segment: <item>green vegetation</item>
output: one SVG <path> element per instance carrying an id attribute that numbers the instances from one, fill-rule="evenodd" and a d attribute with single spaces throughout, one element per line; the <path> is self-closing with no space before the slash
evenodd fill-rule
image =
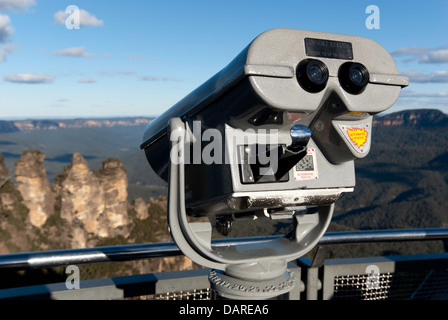
<path id="1" fill-rule="evenodd" d="M 361 229 L 377 229 L 443 227 L 448 227 L 447 201 L 448 187 L 448 163 L 441 161 L 446 153 L 448 142 L 448 136 L 446 128 L 435 128 L 389 127 L 380 126 L 374 129 L 374 133 L 371 152 L 367 158 L 356 161 L 357 185 L 353 194 L 349 194 L 338 202 L 334 221 L 352 228 Z"/>

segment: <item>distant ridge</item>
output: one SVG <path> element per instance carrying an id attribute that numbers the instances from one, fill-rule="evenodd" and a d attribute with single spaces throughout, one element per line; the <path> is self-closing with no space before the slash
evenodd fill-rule
<path id="1" fill-rule="evenodd" d="M 55 130 L 61 128 L 80 128 L 132 126 L 146 125 L 154 119 L 153 117 L 124 117 L 122 118 L 93 118 L 63 119 L 60 120 L 56 119 L 48 120 L 44 119 L 34 120 L 22 120 L 0 121 L 0 133 L 5 133 L 26 131 L 39 130 Z M 373 121 L 374 125 L 389 126 L 422 127 L 448 127 L 448 115 L 437 109 L 417 109 L 413 110 L 406 110 L 393 113 L 382 116 L 375 116 Z"/>
<path id="2" fill-rule="evenodd" d="M 416 109 L 414 110 L 406 110 L 393 113 L 383 116 L 376 116 L 373 121 L 374 125 L 393 126 L 420 127 L 448 127 L 448 115 L 439 110 L 433 109 Z"/>
<path id="3" fill-rule="evenodd" d="M 5 133 L 16 132 L 20 131 L 18 127 L 15 126 L 14 121 L 0 121 L 0 133 Z"/>
<path id="4" fill-rule="evenodd" d="M 0 133 L 39 130 L 55 130 L 61 128 L 68 128 L 105 127 L 128 126 L 132 126 L 145 125 L 152 121 L 155 118 L 145 117 L 125 117 L 127 118 L 122 118 L 78 119 L 44 120 L 46 119 L 38 120 L 27 120 L 5 121 L 0 121 Z"/>

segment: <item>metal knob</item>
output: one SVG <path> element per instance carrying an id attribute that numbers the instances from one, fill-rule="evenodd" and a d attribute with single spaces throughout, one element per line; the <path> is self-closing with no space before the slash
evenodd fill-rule
<path id="1" fill-rule="evenodd" d="M 292 139 L 292 143 L 288 148 L 288 149 L 293 150 L 295 150 L 306 147 L 311 137 L 311 131 L 307 126 L 298 124 L 296 124 L 292 126 L 290 130 L 290 134 Z"/>

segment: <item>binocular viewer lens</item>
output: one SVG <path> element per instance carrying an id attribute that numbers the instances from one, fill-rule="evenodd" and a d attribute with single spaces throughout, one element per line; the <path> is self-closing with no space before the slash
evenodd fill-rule
<path id="1" fill-rule="evenodd" d="M 328 80 L 329 74 L 327 66 L 321 61 L 313 59 L 307 59 L 300 62 L 297 68 L 297 76 L 299 83 L 303 89 L 309 92 L 314 93 L 319 92 L 324 89 Z"/>
<path id="2" fill-rule="evenodd" d="M 352 81 L 352 82 L 357 84 L 361 83 L 363 79 L 363 75 L 361 71 L 358 69 L 351 69 L 349 73 L 350 78 Z"/>
<path id="3" fill-rule="evenodd" d="M 301 87 L 308 92 L 313 93 L 317 93 L 323 90 L 325 87 L 329 77 L 329 72 L 327 66 L 322 61 L 314 59 L 306 59 L 301 61 L 297 67 L 296 73 L 298 81 Z M 369 82 L 369 73 L 366 67 L 360 63 L 346 62 L 340 68 L 338 74 L 339 81 L 344 90 L 352 94 L 358 94 L 362 92 Z"/>
<path id="4" fill-rule="evenodd" d="M 324 75 L 322 69 L 315 65 L 311 65 L 308 69 L 307 67 L 307 74 L 309 79 L 314 83 L 319 83 L 324 79 Z"/>
<path id="5" fill-rule="evenodd" d="M 344 90 L 352 94 L 358 94 L 362 92 L 368 84 L 369 80 L 369 73 L 366 67 L 360 63 L 346 62 L 340 67 L 338 75 L 339 81 Z"/>

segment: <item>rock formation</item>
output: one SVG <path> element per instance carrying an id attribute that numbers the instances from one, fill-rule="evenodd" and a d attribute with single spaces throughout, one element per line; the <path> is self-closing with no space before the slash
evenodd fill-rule
<path id="1" fill-rule="evenodd" d="M 4 163 L 4 159 L 0 154 L 0 189 L 4 186 L 9 179 L 10 179 L 8 170 Z"/>
<path id="2" fill-rule="evenodd" d="M 148 206 L 146 202 L 140 197 L 136 197 L 132 202 L 132 207 L 135 211 L 136 213 L 136 217 L 141 220 L 147 219 L 149 215 L 148 214 Z"/>
<path id="3" fill-rule="evenodd" d="M 24 202 L 19 192 L 11 180 L 7 167 L 5 166 L 3 157 L 0 154 L 0 254 L 11 252 L 11 248 L 18 250 L 24 250 L 28 251 L 31 249 L 29 238 L 24 235 L 30 227 L 25 220 L 28 215 L 28 210 L 23 203 Z"/>
<path id="4" fill-rule="evenodd" d="M 125 227 L 130 223 L 127 212 L 127 197 L 128 195 L 127 190 L 128 184 L 126 171 L 119 159 L 108 159 L 103 162 L 102 167 L 96 174 L 99 179 L 100 184 L 102 188 L 104 200 L 104 211 L 105 211 L 111 236 L 121 234 L 126 236 L 129 234 Z M 117 231 L 122 228 L 124 230 Z"/>
<path id="5" fill-rule="evenodd" d="M 128 226 L 129 222 L 127 211 L 127 178 L 125 170 L 118 159 L 109 159 L 103 162 L 102 168 L 95 173 L 90 170 L 86 161 L 80 153 L 74 153 L 72 163 L 64 169 L 64 173 L 57 176 L 54 188 L 60 197 L 61 205 L 61 218 L 67 221 L 69 225 L 73 226 L 72 247 L 83 247 L 88 246 L 88 240 L 95 237 L 103 238 L 121 235 L 126 237 L 129 233 Z"/>
<path id="6" fill-rule="evenodd" d="M 36 227 L 40 227 L 46 222 L 48 218 L 54 214 L 54 210 L 55 198 L 48 181 L 45 168 L 43 163 L 45 156 L 42 152 L 35 150 L 28 150 L 23 152 L 21 158 L 17 161 L 15 169 L 16 180 L 18 184 L 17 188 L 20 192 L 29 210 L 29 222 Z"/>
<path id="7" fill-rule="evenodd" d="M 150 198 L 147 202 L 141 198 L 137 198 L 128 203 L 128 184 L 126 171 L 120 160 L 111 158 L 104 161 L 98 171 L 91 171 L 84 157 L 78 153 L 74 153 L 70 164 L 57 176 L 53 185 L 48 182 L 44 163 L 45 155 L 38 150 L 25 151 L 16 163 L 14 184 L 0 154 L 0 254 L 7 253 L 59 249 L 84 248 L 86 247 L 172 241 L 168 231 L 167 216 L 167 197 Z M 113 272 L 128 274 L 139 272 L 158 272 L 191 269 L 193 265 L 192 261 L 183 256 L 135 261 L 123 267 L 112 268 L 105 273 L 103 268 L 97 277 L 111 276 Z"/>

